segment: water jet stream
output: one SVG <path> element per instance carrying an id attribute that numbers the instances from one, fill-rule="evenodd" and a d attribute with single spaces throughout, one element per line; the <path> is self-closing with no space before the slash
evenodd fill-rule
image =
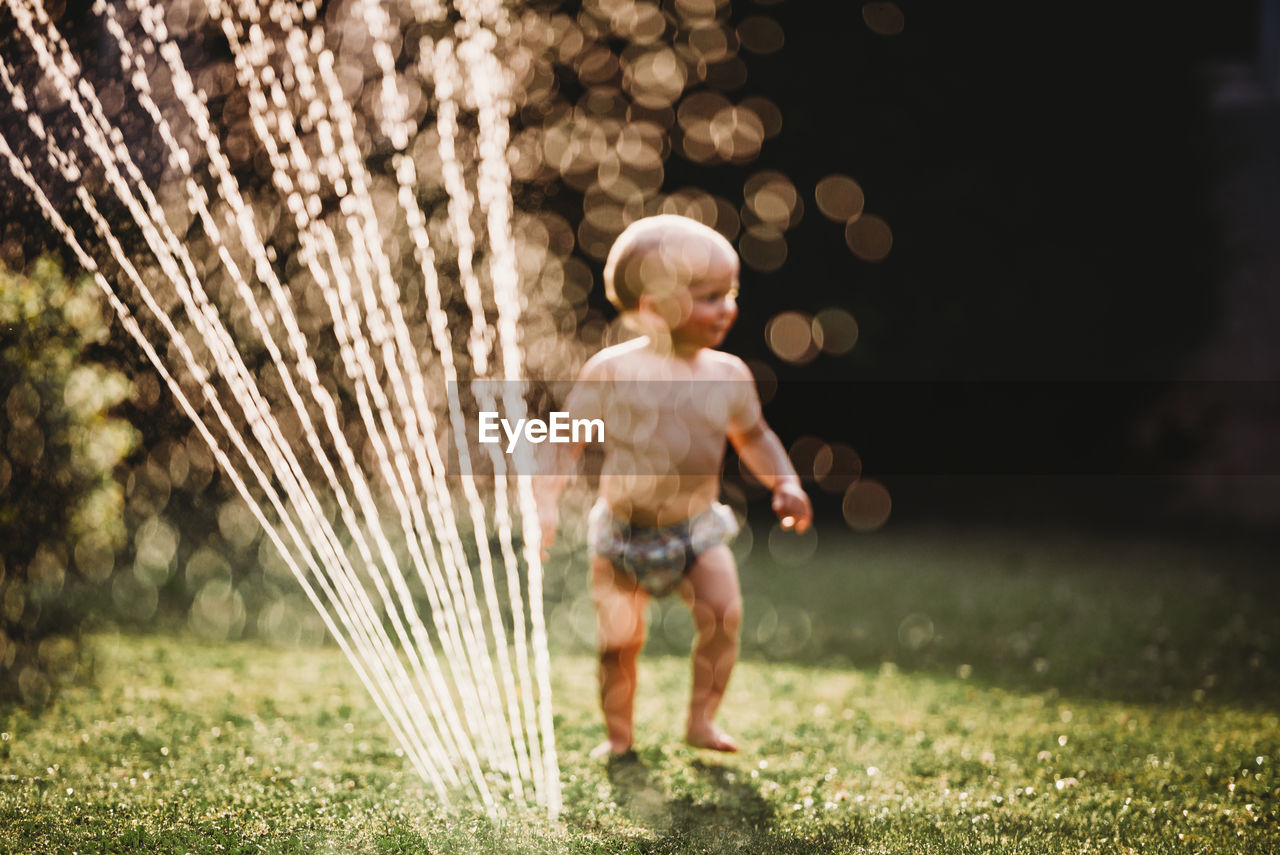
<path id="1" fill-rule="evenodd" d="M 491 512 L 467 440 L 463 387 L 488 409 L 498 407 L 491 379 L 503 379 L 502 407 L 522 418 L 520 308 L 506 151 L 511 100 L 497 50 L 506 12 L 496 2 L 457 0 L 452 36 L 421 44 L 416 70 L 435 97 L 438 151 L 461 293 L 468 315 L 465 350 L 470 372 L 459 362 L 428 222 L 418 202 L 419 170 L 408 148 L 416 129 L 396 66 L 390 16 L 376 1 L 356 0 L 371 37 L 380 103 L 379 130 L 393 148 L 395 208 L 377 204 L 377 179 L 367 168 L 351 109 L 314 3 L 269 5 L 205 0 L 205 8 L 229 47 L 252 131 L 269 165 L 270 183 L 296 231 L 298 274 L 286 284 L 266 229 L 239 183 L 203 96 L 155 0 L 98 1 L 93 8 L 117 53 L 129 91 L 159 137 L 171 191 L 178 189 L 235 301 L 229 310 L 203 284 L 210 279 L 176 226 L 40 0 L 4 0 L 45 82 L 75 123 L 63 141 L 39 118 L 12 63 L 0 61 L 0 83 L 31 133 L 20 147 L 0 132 L 0 155 L 98 286 L 281 555 L 379 708 L 412 765 L 446 805 L 461 790 L 496 813 L 506 799 L 532 798 L 554 816 L 560 810 L 536 511 L 528 476 L 509 473 L 500 454 L 491 449 Z M 425 326 L 444 388 L 428 378 L 384 236 L 405 229 L 425 299 Z M 300 288 L 318 293 L 345 377 L 323 377 L 297 309 L 309 304 Z M 99 173 L 147 249 L 134 254 L 86 183 Z M 446 425 L 452 436 L 475 556 L 469 561 L 447 476 L 449 453 L 436 436 Z M 51 200 L 49 189 L 75 197 L 102 248 L 101 259 Z M 469 109 L 475 114 L 475 190 L 468 185 L 460 118 Z M 451 10 L 426 1 L 413 7 L 418 23 L 444 29 Z M 367 446 L 358 454 L 343 412 L 354 408 Z M 156 270 L 183 312 L 178 323 L 157 291 Z M 275 380 L 254 374 L 243 355 L 262 352 Z M 141 309 L 169 342 L 159 348 L 138 317 Z M 472 230 L 473 196 L 484 221 L 482 234 Z M 49 176 L 24 153 L 42 149 Z M 345 381 L 345 404 L 324 381 Z M 492 556 L 489 530 L 495 530 L 501 565 Z M 484 276 L 476 262 L 486 246 Z"/>

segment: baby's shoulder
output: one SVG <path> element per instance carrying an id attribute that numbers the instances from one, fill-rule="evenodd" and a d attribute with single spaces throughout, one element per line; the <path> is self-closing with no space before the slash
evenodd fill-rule
<path id="1" fill-rule="evenodd" d="M 579 380 L 594 381 L 608 379 L 616 375 L 619 367 L 633 362 L 636 357 L 650 345 L 646 337 L 638 337 L 603 349 L 592 356 L 583 366 L 579 376 Z"/>
<path id="2" fill-rule="evenodd" d="M 700 353 L 698 372 L 705 379 L 744 381 L 753 380 L 753 376 L 747 364 L 738 356 L 718 350 L 706 349 Z"/>

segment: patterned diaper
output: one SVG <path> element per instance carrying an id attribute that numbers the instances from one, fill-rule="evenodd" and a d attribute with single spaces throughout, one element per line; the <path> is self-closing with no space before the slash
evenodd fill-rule
<path id="1" fill-rule="evenodd" d="M 667 526 L 655 527 L 634 526 L 613 517 L 606 502 L 600 500 L 593 506 L 588 519 L 588 545 L 591 553 L 605 558 L 635 579 L 639 586 L 655 597 L 662 597 L 672 592 L 692 567 L 698 555 L 715 546 L 728 542 L 737 532 L 739 527 L 730 507 L 717 502 L 687 520 Z"/>

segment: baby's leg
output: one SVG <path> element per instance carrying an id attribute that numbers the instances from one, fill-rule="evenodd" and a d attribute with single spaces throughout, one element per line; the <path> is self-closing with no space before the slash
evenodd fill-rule
<path id="1" fill-rule="evenodd" d="M 636 661 L 645 639 L 644 613 L 648 597 L 630 576 L 617 570 L 607 559 L 595 555 L 591 565 L 591 595 L 596 608 L 599 651 L 599 672 L 600 700 L 609 740 L 597 748 L 597 752 L 623 753 L 631 748 L 633 735 L 633 707 L 636 684 Z"/>
<path id="2" fill-rule="evenodd" d="M 714 726 L 713 719 L 726 689 L 737 656 L 742 607 L 736 564 L 728 547 L 721 545 L 710 549 L 700 555 L 681 588 L 681 595 L 690 606 L 697 633 L 693 656 L 693 682 L 686 740 L 692 745 L 723 751 L 737 751 L 737 745 L 732 739 Z"/>

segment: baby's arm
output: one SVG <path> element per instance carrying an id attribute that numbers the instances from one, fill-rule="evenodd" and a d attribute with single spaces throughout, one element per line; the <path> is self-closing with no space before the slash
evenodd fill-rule
<path id="1" fill-rule="evenodd" d="M 779 438 L 761 418 L 751 427 L 741 432 L 730 432 L 729 437 L 740 457 L 754 475 L 773 492 L 772 508 L 782 522 L 784 528 L 794 528 L 801 534 L 808 529 L 812 521 L 812 506 Z"/>
<path id="2" fill-rule="evenodd" d="M 539 467 L 540 471 L 534 482 L 534 491 L 542 534 L 543 559 L 548 558 L 548 551 L 554 542 L 559 524 L 558 504 L 560 497 L 583 450 L 584 443 L 557 443 L 547 445 Z"/>
<path id="3" fill-rule="evenodd" d="M 559 525 L 558 503 L 562 493 L 568 483 L 585 448 L 585 442 L 543 443 L 539 458 L 538 477 L 534 479 L 534 489 L 542 535 L 543 559 L 547 557 L 549 548 L 553 545 Z M 566 409 L 575 417 L 598 418 L 598 363 L 594 359 L 585 365 L 566 402 Z"/>
<path id="4" fill-rule="evenodd" d="M 753 474 L 773 492 L 772 508 L 782 522 L 784 528 L 793 528 L 803 534 L 812 524 L 812 508 L 809 498 L 803 490 L 798 476 L 780 440 L 764 420 L 755 387 L 748 369 L 743 363 L 741 370 L 746 375 L 741 385 L 749 399 L 743 401 L 730 425 L 728 436 L 739 456 Z"/>

